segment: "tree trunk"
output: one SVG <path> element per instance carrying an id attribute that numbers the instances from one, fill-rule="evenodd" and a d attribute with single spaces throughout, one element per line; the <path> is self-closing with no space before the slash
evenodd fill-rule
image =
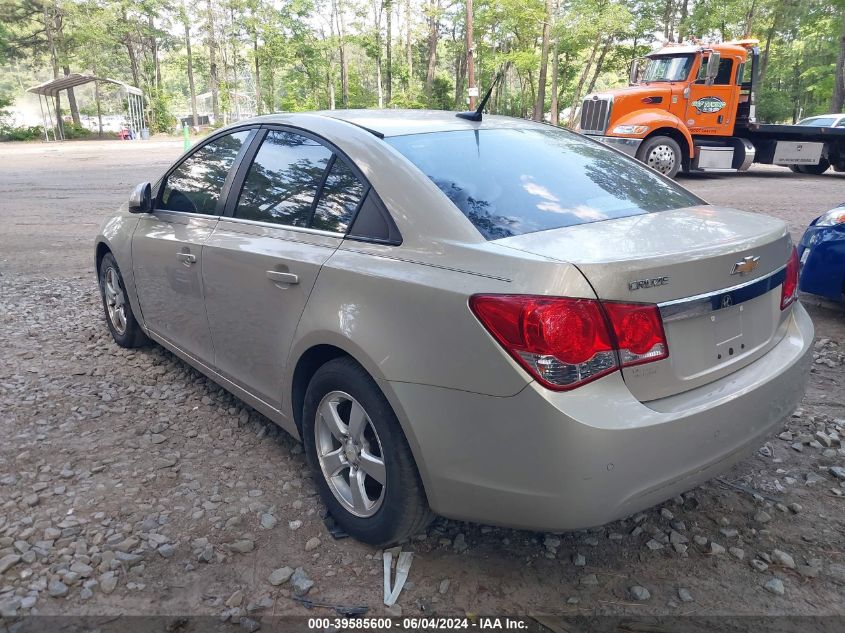
<path id="1" fill-rule="evenodd" d="M 392 0 L 385 0 L 386 14 L 386 102 L 389 104 L 392 100 L 392 21 L 393 5 Z"/>
<path id="2" fill-rule="evenodd" d="M 465 90 L 464 82 L 466 77 L 468 56 L 456 54 L 454 63 L 455 77 L 455 108 L 459 110 L 463 110 L 465 106 L 463 97 Z M 453 24 L 453 32 L 452 36 L 453 42 L 457 42 L 457 35 Z M 470 109 L 474 109 L 472 103 L 470 103 Z"/>
<path id="3" fill-rule="evenodd" d="M 130 31 L 126 30 L 124 33 L 121 41 L 126 48 L 130 64 L 130 69 L 132 74 L 134 87 L 140 87 L 139 66 L 138 61 L 133 44 Z M 125 25 L 129 23 L 129 18 L 126 10 L 124 9 L 122 13 L 122 21 Z"/>
<path id="4" fill-rule="evenodd" d="M 664 8 L 664 13 L 663 17 L 664 21 L 664 39 L 669 42 L 674 42 L 674 15 L 675 9 L 674 0 L 666 0 Z"/>
<path id="5" fill-rule="evenodd" d="M 839 51 L 834 74 L 834 86 L 829 112 L 841 112 L 845 103 L 845 8 L 843 8 L 841 16 L 841 31 L 839 45 Z"/>
<path id="6" fill-rule="evenodd" d="M 71 111 L 72 120 L 75 125 L 80 126 L 81 122 L 79 111 L 73 88 L 68 88 L 67 91 L 69 107 Z M 65 76 L 71 75 L 69 66 L 63 66 L 63 72 Z"/>
<path id="7" fill-rule="evenodd" d="M 197 103 L 193 69 L 193 61 L 191 40 L 190 33 L 190 25 L 185 5 L 183 0 L 182 11 L 182 16 L 186 49 L 187 57 L 187 71 L 193 126 L 195 127 L 199 125 L 197 110 Z"/>
<path id="8" fill-rule="evenodd" d="M 744 28 L 743 37 L 749 37 L 752 31 L 754 23 L 755 18 L 756 0 L 751 0 L 749 8 L 746 14 L 745 26 Z"/>
<path id="9" fill-rule="evenodd" d="M 559 126 L 559 107 L 558 92 L 559 70 L 559 38 L 554 39 L 552 53 L 552 74 L 551 97 L 550 111 L 551 117 L 550 121 L 552 125 Z"/>
<path id="10" fill-rule="evenodd" d="M 689 0 L 683 0 L 681 6 L 681 11 L 679 25 L 678 38 L 678 42 L 682 42 L 686 40 L 687 34 L 686 30 L 687 28 L 687 21 L 689 13 Z"/>
<path id="11" fill-rule="evenodd" d="M 601 72 L 605 58 L 613 42 L 613 37 L 607 39 L 596 63 L 596 67 L 591 80 L 586 90 L 586 94 L 589 94 L 593 92 L 597 79 Z"/>
<path id="12" fill-rule="evenodd" d="M 253 28 L 253 45 L 255 81 L 256 114 L 258 115 L 262 114 L 261 88 L 260 85 L 260 65 L 258 43 L 257 30 Z"/>
<path id="13" fill-rule="evenodd" d="M 343 109 L 349 107 L 348 60 L 346 55 L 345 36 L 345 24 L 343 12 L 342 0 L 332 0 L 332 5 L 339 41 L 339 52 L 341 71 L 342 105 Z"/>
<path id="14" fill-rule="evenodd" d="M 474 50 L 474 27 L 473 0 L 466 0 L 466 49 L 465 70 L 469 89 L 476 89 Z M 469 106 L 470 110 L 476 110 L 476 98 L 473 96 L 469 96 Z M 463 84 L 463 77 L 464 73 L 462 71 L 461 76 L 461 84 Z"/>
<path id="15" fill-rule="evenodd" d="M 432 87 L 436 69 L 436 57 L 438 37 L 440 0 L 431 0 L 429 7 L 430 14 L 429 15 L 428 52 L 428 65 L 426 79 L 426 90 L 430 91 Z"/>
<path id="16" fill-rule="evenodd" d="M 545 109 L 545 96 L 549 49 L 549 41 L 552 16 L 552 4 L 551 0 L 546 0 L 545 5 L 545 16 L 542 33 L 541 58 L 538 81 L 537 99 L 534 106 L 533 119 L 539 122 L 543 120 Z"/>
<path id="17" fill-rule="evenodd" d="M 405 47 L 407 71 L 407 78 L 406 91 L 410 92 L 413 85 L 413 56 L 411 42 L 411 0 L 405 0 L 405 26 L 406 30 L 405 37 Z"/>
<path id="18" fill-rule="evenodd" d="M 62 69 L 64 76 L 70 75 L 70 69 L 67 63 L 67 53 L 63 30 L 63 17 L 59 8 L 58 2 L 53 2 L 53 21 L 51 53 L 55 53 L 54 72 L 54 78 L 58 77 L 58 66 L 60 57 L 62 62 Z M 68 88 L 66 91 L 68 95 L 68 100 L 74 125 L 81 125 L 81 121 L 73 88 Z"/>
<path id="19" fill-rule="evenodd" d="M 47 39 L 50 53 L 51 63 L 54 79 L 59 78 L 59 69 L 58 54 L 56 46 L 54 30 L 55 20 L 55 15 L 50 13 L 50 8 L 45 4 L 43 8 L 44 17 L 45 35 Z M 54 137 L 55 139 L 57 129 L 59 137 L 64 138 L 63 129 L 60 93 L 57 93 L 54 98 L 54 107 L 56 119 L 55 124 Z M 56 7 L 52 7 L 54 11 Z"/>
<path id="20" fill-rule="evenodd" d="M 217 42 L 215 30 L 214 7 L 212 0 L 207 0 L 208 10 L 208 36 L 209 58 L 209 79 L 212 103 L 212 110 L 215 124 L 220 124 L 220 110 L 218 88 L 219 90 L 219 82 L 217 62 Z"/>
<path id="21" fill-rule="evenodd" d="M 591 50 L 590 56 L 580 75 L 573 98 L 567 125 L 569 128 L 573 127 L 578 113 L 578 107 L 581 97 L 583 88 L 589 73 L 592 67 L 601 38 L 601 35 L 598 35 Z"/>
<path id="22" fill-rule="evenodd" d="M 373 15 L 376 32 L 375 36 L 376 50 L 376 75 L 378 102 L 378 108 L 384 108 L 384 95 L 382 79 L 382 49 L 381 26 L 381 16 L 384 5 L 382 0 L 373 0 Z"/>
<path id="23" fill-rule="evenodd" d="M 94 90 L 95 104 L 98 121 L 98 137 L 102 138 L 103 129 L 101 102 L 99 87 L 99 82 L 94 81 Z M 98 76 L 97 65 L 95 61 L 92 65 L 92 71 L 94 76 Z"/>
<path id="24" fill-rule="evenodd" d="M 153 14 L 148 14 L 149 39 L 151 54 L 153 58 L 154 70 L 154 86 L 158 91 L 161 87 L 161 72 L 160 61 L 158 51 L 158 43 L 155 31 L 154 17 Z"/>
<path id="25" fill-rule="evenodd" d="M 760 67 L 758 75 L 758 86 L 755 88 L 759 91 L 763 83 L 768 65 L 771 42 L 779 26 L 781 15 L 781 9 L 779 4 L 778 7 L 774 14 L 772 24 L 767 33 L 766 40 L 760 62 Z"/>

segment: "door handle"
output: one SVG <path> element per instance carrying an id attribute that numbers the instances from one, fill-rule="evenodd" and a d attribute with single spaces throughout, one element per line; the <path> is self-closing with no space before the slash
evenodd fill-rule
<path id="1" fill-rule="evenodd" d="M 298 275 L 291 273 L 272 270 L 268 270 L 266 273 L 267 278 L 277 283 L 282 283 L 292 285 L 300 283 Z"/>
<path id="2" fill-rule="evenodd" d="M 196 256 L 190 253 L 178 252 L 177 255 L 177 259 L 181 262 L 187 266 L 189 266 L 196 262 Z"/>

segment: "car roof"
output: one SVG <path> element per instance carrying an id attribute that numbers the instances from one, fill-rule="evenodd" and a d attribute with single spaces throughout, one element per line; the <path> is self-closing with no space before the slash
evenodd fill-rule
<path id="1" fill-rule="evenodd" d="M 837 120 L 845 117 L 845 113 L 832 113 L 828 114 L 822 114 L 810 116 L 800 120 L 799 123 L 803 123 L 809 121 L 825 118 L 831 118 Z"/>
<path id="2" fill-rule="evenodd" d="M 472 121 L 456 116 L 456 112 L 433 110 L 398 109 L 353 109 L 351 110 L 329 110 L 288 114 L 284 113 L 273 114 L 257 117 L 253 121 L 264 123 L 289 123 L 292 117 L 319 117 L 344 121 L 383 137 L 436 132 L 485 129 L 507 129 L 548 127 L 542 124 L 518 118 L 494 115 L 484 115 L 481 122 Z"/>

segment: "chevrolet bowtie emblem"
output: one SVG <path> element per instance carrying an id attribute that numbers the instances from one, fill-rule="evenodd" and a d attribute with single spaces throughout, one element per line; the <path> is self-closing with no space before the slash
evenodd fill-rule
<path id="1" fill-rule="evenodd" d="M 749 273 L 755 270 L 759 264 L 759 256 L 745 256 L 743 260 L 735 263 L 730 274 L 733 275 L 739 274 L 741 275 Z"/>

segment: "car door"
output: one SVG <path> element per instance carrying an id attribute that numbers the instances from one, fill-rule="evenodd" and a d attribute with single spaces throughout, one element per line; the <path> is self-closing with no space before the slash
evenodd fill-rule
<path id="1" fill-rule="evenodd" d="M 271 406 L 280 408 L 282 377 L 292 339 L 309 295 L 322 265 L 339 246 L 368 187 L 358 171 L 324 142 L 304 132 L 270 127 L 262 141 L 254 144 L 252 161 L 246 156 L 233 185 L 226 210 L 203 248 L 203 280 L 208 318 L 215 354 L 214 365 L 220 373 Z"/>
<path id="2" fill-rule="evenodd" d="M 718 72 L 712 83 L 708 85 L 705 76 L 708 58 L 702 58 L 698 71 L 698 79 L 690 85 L 686 117 L 687 126 L 694 135 L 732 135 L 735 122 L 733 114 L 736 110 L 735 97 L 737 91 L 734 82 L 736 60 L 730 57 L 722 57 L 719 62 Z"/>
<path id="3" fill-rule="evenodd" d="M 234 173 L 232 168 L 241 152 L 247 148 L 250 137 L 256 133 L 257 129 L 243 129 L 215 137 L 194 150 L 168 173 L 159 185 L 153 211 L 141 216 L 132 240 L 132 261 L 140 307 L 146 325 L 151 331 L 196 359 L 209 365 L 213 360 L 213 348 L 205 310 L 202 283 L 202 246 L 217 224 L 224 200 L 223 192 Z"/>

